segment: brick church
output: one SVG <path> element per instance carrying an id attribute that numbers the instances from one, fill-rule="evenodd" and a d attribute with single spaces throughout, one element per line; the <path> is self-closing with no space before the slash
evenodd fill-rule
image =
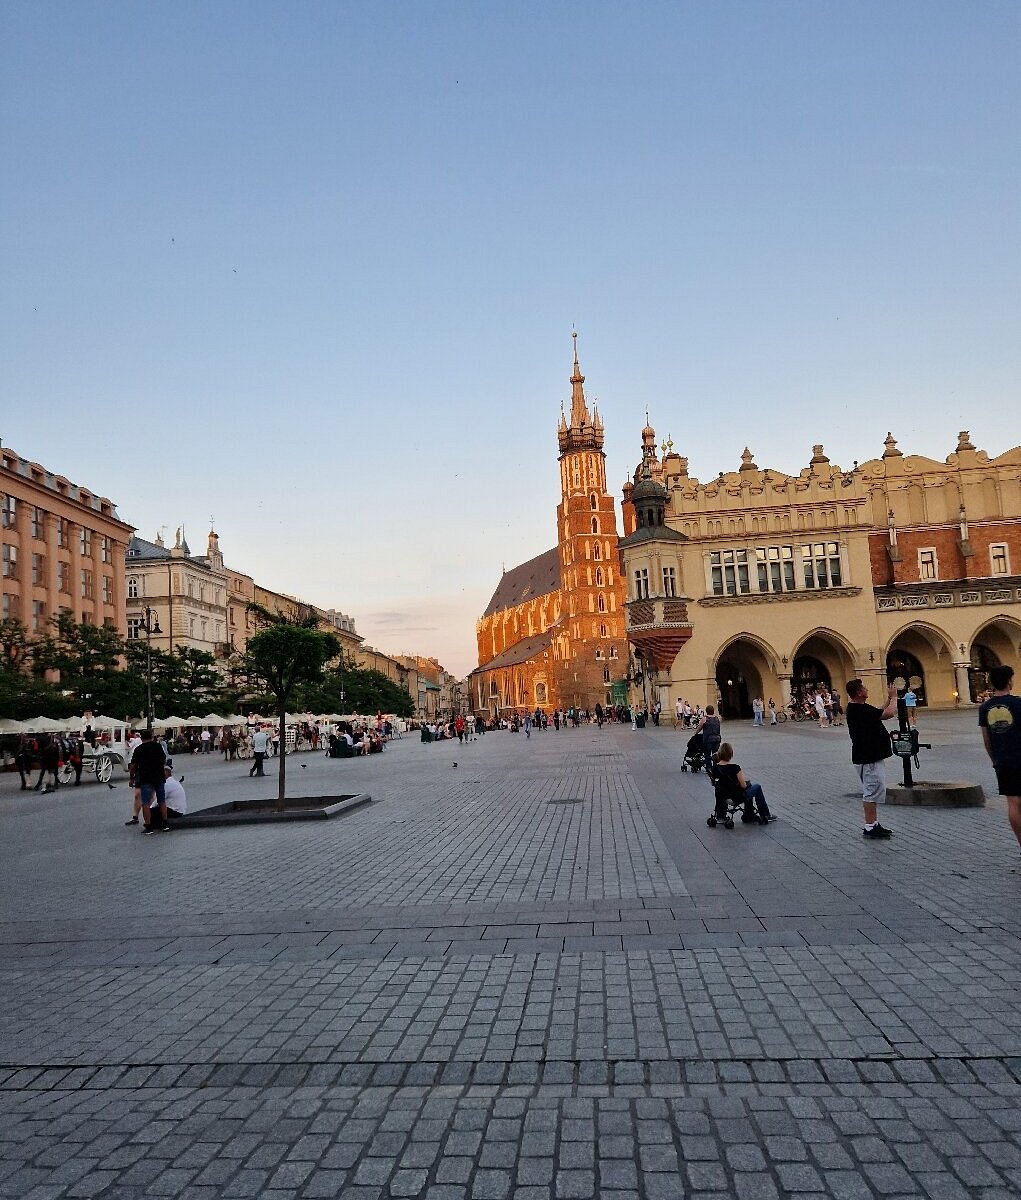
<path id="1" fill-rule="evenodd" d="M 570 420 L 562 410 L 558 430 L 561 500 L 556 513 L 557 545 L 504 573 L 476 627 L 479 665 L 469 678 L 473 710 L 499 717 L 541 708 L 549 713 L 558 708 L 590 709 L 611 702 L 611 683 L 624 679 L 628 664 L 628 645 L 625 633 L 625 586 L 620 574 L 615 506 L 606 484 L 603 425 L 597 409 L 589 412 L 574 334 L 574 368 L 572 376 Z"/>

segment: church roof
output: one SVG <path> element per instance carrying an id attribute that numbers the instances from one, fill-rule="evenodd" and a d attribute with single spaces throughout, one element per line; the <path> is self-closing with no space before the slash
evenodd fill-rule
<path id="1" fill-rule="evenodd" d="M 488 616 L 499 611 L 514 607 L 530 599 L 556 591 L 561 587 L 559 548 L 554 547 L 542 554 L 505 572 L 483 615 Z"/>
<path id="2" fill-rule="evenodd" d="M 473 671 L 471 675 L 484 673 L 493 669 L 518 665 L 539 656 L 551 646 L 554 626 L 541 634 L 521 640 Z"/>

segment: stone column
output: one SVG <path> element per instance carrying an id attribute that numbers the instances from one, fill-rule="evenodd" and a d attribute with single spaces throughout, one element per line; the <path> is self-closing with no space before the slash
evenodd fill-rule
<path id="1" fill-rule="evenodd" d="M 791 680 L 793 676 L 789 673 L 782 673 L 778 676 L 781 690 L 781 707 L 785 708 L 791 703 L 792 695 Z"/>
<path id="2" fill-rule="evenodd" d="M 970 694 L 970 683 L 969 674 L 970 662 L 954 662 L 955 684 L 958 695 L 958 706 L 973 706 Z"/>

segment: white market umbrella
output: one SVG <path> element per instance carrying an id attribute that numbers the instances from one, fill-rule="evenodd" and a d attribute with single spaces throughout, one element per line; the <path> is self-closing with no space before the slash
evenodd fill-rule
<path id="1" fill-rule="evenodd" d="M 222 727 L 234 723 L 231 719 L 222 717 L 215 713 L 207 715 L 201 723 L 210 727 Z"/>
<path id="2" fill-rule="evenodd" d="M 8 719 L 0 720 L 0 734 L 14 734 L 26 731 L 24 723 L 14 720 Z"/>
<path id="3" fill-rule="evenodd" d="M 23 722 L 23 732 L 60 732 L 65 730 L 66 726 L 66 722 L 59 721 L 41 716 L 39 717 L 30 719 Z"/>
<path id="4" fill-rule="evenodd" d="M 164 720 L 153 722 L 163 728 L 170 729 L 180 729 L 186 727 L 190 722 L 183 718 L 175 716 L 170 716 Z"/>

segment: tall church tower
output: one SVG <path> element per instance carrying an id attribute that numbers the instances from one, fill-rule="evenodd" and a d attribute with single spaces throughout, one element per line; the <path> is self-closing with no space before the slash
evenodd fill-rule
<path id="1" fill-rule="evenodd" d="M 570 423 L 562 410 L 558 431 L 562 499 L 557 509 L 558 551 L 560 557 L 563 633 L 554 640 L 554 658 L 561 704 L 592 708 L 597 701 L 608 703 L 611 683 L 627 674 L 628 658 L 624 611 L 625 591 L 619 568 L 615 507 L 606 485 L 603 425 L 597 409 L 589 413 L 577 351 L 577 334 L 573 332 L 574 348 Z"/>

